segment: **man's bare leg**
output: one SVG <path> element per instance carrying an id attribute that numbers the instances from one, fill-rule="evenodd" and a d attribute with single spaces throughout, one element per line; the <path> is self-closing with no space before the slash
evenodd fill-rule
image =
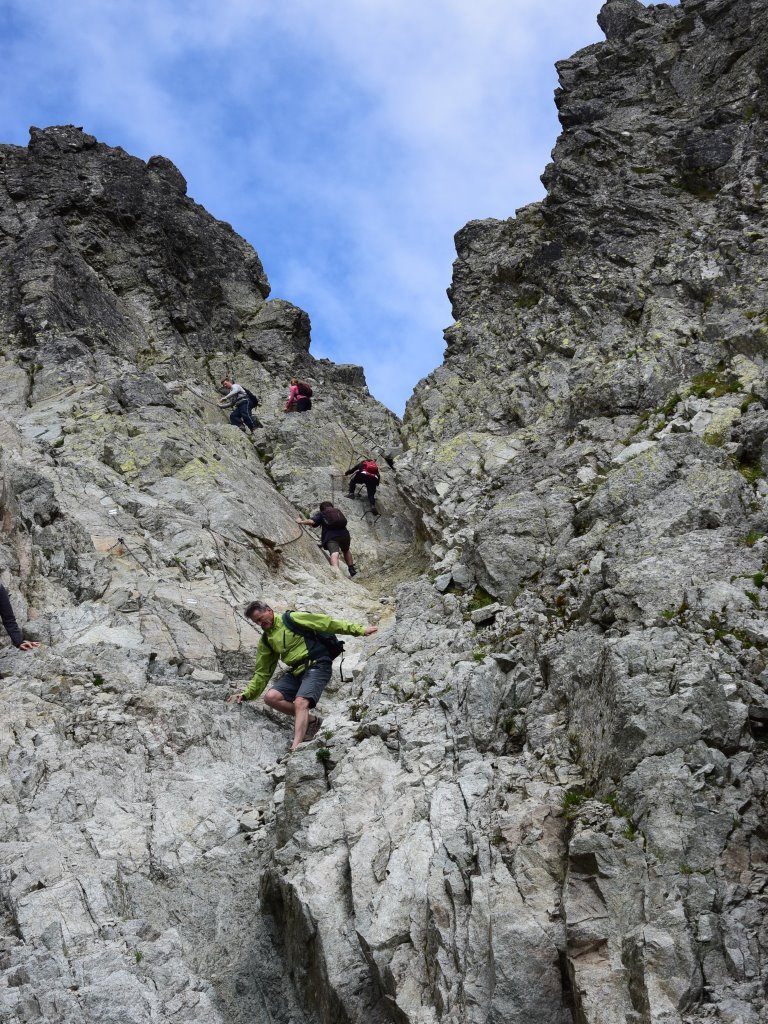
<path id="1" fill-rule="evenodd" d="M 330 563 L 333 569 L 338 568 L 339 558 L 339 552 L 333 552 L 330 556 Z"/>
<path id="2" fill-rule="evenodd" d="M 294 740 L 291 749 L 292 751 L 296 749 L 304 739 L 309 722 L 309 715 L 310 703 L 308 699 L 297 696 L 294 703 L 295 709 L 294 716 L 295 720 L 294 731 Z"/>
<path id="3" fill-rule="evenodd" d="M 278 689 L 270 688 L 265 695 L 264 700 L 267 706 L 284 714 L 291 716 L 295 716 L 295 710 L 294 703 L 286 700 Z"/>
<path id="4" fill-rule="evenodd" d="M 294 702 L 287 701 L 277 689 L 270 688 L 265 695 L 264 700 L 268 707 L 295 718 L 294 731 L 294 739 L 290 750 L 294 751 L 303 740 L 309 723 L 309 714 L 310 702 L 305 698 L 297 696 Z"/>

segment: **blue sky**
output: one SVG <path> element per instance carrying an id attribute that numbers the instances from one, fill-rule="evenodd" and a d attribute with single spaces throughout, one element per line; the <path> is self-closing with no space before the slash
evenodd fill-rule
<path id="1" fill-rule="evenodd" d="M 27 145 L 29 125 L 76 123 L 107 143 L 144 158 L 159 153 L 173 160 L 188 180 L 190 195 L 254 244 L 277 296 L 306 308 L 313 322 L 313 354 L 364 365 L 371 392 L 399 413 L 417 381 L 442 361 L 442 329 L 452 321 L 445 290 L 450 283 L 454 233 L 470 218 L 505 217 L 544 194 L 539 179 L 559 131 L 552 96 L 556 83 L 553 62 L 603 38 L 595 20 L 600 0 L 284 0 L 63 0 L 3 0 L 0 10 L 0 56 L 4 78 L 0 101 L 0 141 Z"/>

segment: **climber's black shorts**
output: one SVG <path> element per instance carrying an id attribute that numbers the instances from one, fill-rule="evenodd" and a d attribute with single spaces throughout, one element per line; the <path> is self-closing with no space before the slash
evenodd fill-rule
<path id="1" fill-rule="evenodd" d="M 339 536 L 326 540 L 325 546 L 329 553 L 341 553 L 346 554 L 350 548 L 351 541 L 349 533 L 345 535 Z"/>

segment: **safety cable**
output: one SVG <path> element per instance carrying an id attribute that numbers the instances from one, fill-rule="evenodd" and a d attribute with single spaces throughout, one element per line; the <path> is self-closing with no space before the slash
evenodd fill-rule
<path id="1" fill-rule="evenodd" d="M 118 525 L 116 520 L 122 518 L 123 520 L 122 526 L 131 529 L 135 529 L 135 524 L 131 522 L 125 522 L 125 514 L 118 502 L 97 485 L 95 485 L 113 504 L 113 508 L 105 510 L 100 501 L 96 510 L 109 519 L 111 524 Z M 122 536 L 118 536 L 117 541 L 108 548 L 107 552 L 111 551 L 116 547 L 122 545 L 126 551 L 136 562 L 149 577 L 153 575 Z M 71 487 L 67 486 L 60 474 L 57 478 L 58 487 L 77 502 L 80 498 Z M 87 487 L 81 484 L 82 497 L 88 499 Z M 153 569 L 157 570 L 149 551 L 144 551 L 148 556 Z M 70 468 L 65 466 L 65 470 Z M 77 482 L 81 483 L 78 478 Z"/>
<path id="2" fill-rule="evenodd" d="M 361 429 L 357 427 L 351 428 L 354 432 L 368 442 L 371 448 L 377 450 L 383 454 L 386 461 L 385 449 L 381 443 L 375 441 Z M 355 457 L 354 453 L 356 450 L 342 423 L 338 422 L 337 424 L 346 438 L 351 451 L 353 452 L 353 463 Z M 391 448 L 392 443 L 388 438 L 388 442 Z M 351 462 L 348 468 L 351 468 Z"/>
<path id="3" fill-rule="evenodd" d="M 230 581 L 228 571 L 221 553 L 216 535 L 210 530 L 216 550 L 218 561 L 220 567 L 227 587 L 234 601 L 239 605 L 242 599 L 237 596 L 234 591 Z"/>
<path id="4" fill-rule="evenodd" d="M 137 563 L 147 575 L 151 578 L 151 574 L 138 558 L 134 551 L 129 546 L 122 537 L 118 537 L 116 543 L 112 545 L 107 549 L 107 553 L 111 552 L 114 548 L 122 546 L 125 550 Z"/>
<path id="5" fill-rule="evenodd" d="M 338 422 L 338 426 L 346 439 L 352 455 L 348 466 L 348 470 L 351 469 L 355 461 L 356 455 L 356 450 L 342 423 Z"/>
<path id="6" fill-rule="evenodd" d="M 184 382 L 180 382 L 182 388 L 188 391 L 202 402 L 220 410 L 224 411 L 227 407 L 219 405 L 218 401 L 214 401 L 205 397 L 205 396 L 196 391 L 191 385 Z"/>
<path id="7" fill-rule="evenodd" d="M 253 550 L 253 542 L 239 540 L 235 538 L 224 534 L 190 516 L 181 515 L 177 511 L 174 516 L 178 521 L 183 522 L 216 535 L 226 542 L 234 544 L 249 550 Z M 300 540 L 302 535 L 301 529 L 297 535 L 285 541 L 275 541 L 255 535 L 257 539 L 276 549 L 281 549 Z M 110 519 L 115 516 L 124 518 L 125 512 L 119 505 L 119 499 L 114 499 L 105 492 L 103 497 L 108 497 L 116 504 L 112 510 L 98 509 Z M 63 480 L 59 476 L 58 481 L 60 488 L 75 499 L 79 500 L 78 495 L 70 488 L 65 485 Z M 81 484 L 83 495 L 87 497 L 87 488 Z M 123 523 L 130 528 L 135 528 L 136 523 Z M 100 491 L 104 491 L 102 487 L 96 485 Z M 141 564 L 134 553 L 133 557 Z M 124 546 L 128 548 L 127 544 L 123 541 Z"/>

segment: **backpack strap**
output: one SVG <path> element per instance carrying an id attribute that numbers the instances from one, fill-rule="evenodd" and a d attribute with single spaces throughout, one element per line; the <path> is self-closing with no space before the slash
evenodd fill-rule
<path id="1" fill-rule="evenodd" d="M 294 621 L 291 611 L 285 611 L 282 616 L 282 621 L 285 628 L 298 635 L 307 641 L 307 647 L 308 655 L 311 661 L 317 660 L 318 651 L 316 646 L 314 646 L 314 650 L 310 649 L 310 644 L 319 645 L 323 653 L 328 654 L 326 646 L 316 631 L 307 627 L 303 627 Z"/>
<path id="2" fill-rule="evenodd" d="M 285 611 L 282 616 L 283 623 L 286 628 L 308 640 L 313 641 L 325 649 L 325 653 L 330 657 L 331 663 L 334 659 L 331 654 L 324 639 L 325 634 L 319 632 L 308 627 L 304 627 L 297 623 L 293 619 L 291 611 Z M 344 643 L 339 641 L 341 649 L 341 656 L 339 666 L 340 677 L 342 682 L 350 682 L 344 678 L 343 673 Z M 308 646 L 308 653 L 312 656 Z M 335 640 L 338 638 L 332 637 L 330 638 Z"/>
<path id="3" fill-rule="evenodd" d="M 285 627 L 296 634 L 306 639 L 319 641 L 318 632 L 308 627 L 304 627 L 294 621 L 291 611 L 285 611 L 282 616 L 282 620 Z"/>

